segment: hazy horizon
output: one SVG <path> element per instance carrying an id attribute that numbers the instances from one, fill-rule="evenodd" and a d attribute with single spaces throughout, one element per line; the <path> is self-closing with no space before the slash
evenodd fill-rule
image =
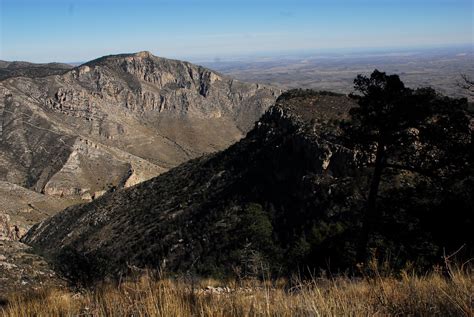
<path id="1" fill-rule="evenodd" d="M 306 58 L 316 59 L 335 58 L 360 58 L 381 57 L 412 56 L 430 54 L 452 54 L 461 53 L 469 56 L 474 55 L 473 44 L 461 44 L 459 45 L 450 45 L 399 47 L 385 47 L 387 48 L 375 47 L 339 48 L 331 48 L 315 50 L 295 50 L 265 51 L 246 53 L 225 54 L 221 55 L 213 54 L 187 55 L 163 55 L 158 52 L 145 49 L 143 50 L 115 52 L 94 56 L 89 59 L 81 60 L 47 60 L 41 61 L 21 59 L 6 59 L 0 58 L 0 60 L 10 62 L 50 63 L 62 63 L 76 66 L 107 55 L 126 54 L 130 54 L 137 53 L 141 51 L 148 51 L 154 55 L 159 57 L 171 59 L 177 59 L 194 63 L 249 62 L 259 62 L 285 60 L 289 60 L 293 59 L 298 60 Z"/>
<path id="2" fill-rule="evenodd" d="M 382 50 L 391 50 L 462 46 L 472 51 L 473 33 L 472 1 L 468 0 L 397 0 L 359 0 L 273 1 L 263 0 L 245 1 L 182 0 L 176 1 L 74 0 L 66 1 L 0 0 L 0 59 L 36 62 L 55 62 L 78 63 L 106 55 L 147 50 L 159 56 L 197 61 L 252 56 L 279 56 L 301 52 Z"/>

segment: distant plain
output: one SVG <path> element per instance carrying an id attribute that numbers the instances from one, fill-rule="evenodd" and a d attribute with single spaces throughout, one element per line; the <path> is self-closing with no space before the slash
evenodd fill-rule
<path id="1" fill-rule="evenodd" d="M 226 58 L 216 58 L 212 60 L 203 60 L 199 63 L 240 80 L 274 85 L 282 89 L 297 88 L 307 88 L 344 93 L 349 93 L 353 91 L 353 81 L 357 74 L 368 74 L 375 69 L 389 73 L 398 73 L 406 85 L 413 88 L 431 86 L 441 93 L 455 97 L 468 97 L 470 101 L 474 101 L 467 91 L 459 87 L 462 74 L 474 78 L 474 49 L 470 46 L 460 46 L 458 47 L 381 50 L 349 50 L 320 52 L 290 53 L 278 56 L 261 54 L 257 56 Z"/>

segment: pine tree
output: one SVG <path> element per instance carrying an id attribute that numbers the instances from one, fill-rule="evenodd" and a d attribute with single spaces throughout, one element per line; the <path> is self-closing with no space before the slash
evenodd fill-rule
<path id="1" fill-rule="evenodd" d="M 407 88 L 397 75 L 391 75 L 375 70 L 370 77 L 358 75 L 354 82 L 354 87 L 357 94 L 351 96 L 357 100 L 358 106 L 350 110 L 351 121 L 344 122 L 342 127 L 345 133 L 348 146 L 357 152 L 363 165 L 372 167 L 372 175 L 368 190 L 367 203 L 362 222 L 362 226 L 357 256 L 359 262 L 367 259 L 367 244 L 378 219 L 377 201 L 380 185 L 385 169 L 406 170 L 436 179 L 449 177 L 466 169 L 472 157 L 472 132 L 469 127 L 469 118 L 466 112 L 467 106 L 467 99 L 454 99 L 441 96 L 430 88 L 413 89 Z"/>

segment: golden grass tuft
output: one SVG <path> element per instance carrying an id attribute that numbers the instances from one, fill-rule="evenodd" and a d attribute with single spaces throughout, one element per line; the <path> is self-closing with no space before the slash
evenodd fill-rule
<path id="1" fill-rule="evenodd" d="M 138 278 L 116 284 L 111 283 L 96 287 L 95 289 L 76 293 L 56 289 L 28 294 L 10 296 L 7 303 L 0 310 L 0 315 L 14 317 L 23 316 L 174 316 L 347 316 L 474 316 L 474 277 L 472 269 L 452 269 L 443 275 L 438 269 L 423 276 L 404 272 L 396 278 L 374 274 L 370 277 L 352 279 L 347 277 L 325 278 L 314 278 L 309 281 L 290 282 L 285 280 L 269 281 L 246 280 L 226 283 L 226 288 L 219 289 L 213 288 L 223 284 L 215 280 L 201 280 L 194 282 L 184 279 L 155 278 L 146 273 Z"/>

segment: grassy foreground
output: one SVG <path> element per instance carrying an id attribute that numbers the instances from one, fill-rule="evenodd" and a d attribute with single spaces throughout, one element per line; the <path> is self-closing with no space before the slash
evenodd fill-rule
<path id="1" fill-rule="evenodd" d="M 77 293 L 61 290 L 49 290 L 26 295 L 14 295 L 8 298 L 0 309 L 0 316 L 247 316 L 445 316 L 474 316 L 474 275 L 472 269 L 457 269 L 442 275 L 438 270 L 422 276 L 404 273 L 397 277 L 383 277 L 377 274 L 371 277 L 352 279 L 344 277 L 330 278 L 315 278 L 310 281 L 293 283 L 282 280 L 270 282 L 250 280 L 228 283 L 224 286 L 213 280 L 202 280 L 194 282 L 183 279 L 155 279 L 149 274 L 145 274 L 133 281 L 102 285 L 93 290 Z"/>

